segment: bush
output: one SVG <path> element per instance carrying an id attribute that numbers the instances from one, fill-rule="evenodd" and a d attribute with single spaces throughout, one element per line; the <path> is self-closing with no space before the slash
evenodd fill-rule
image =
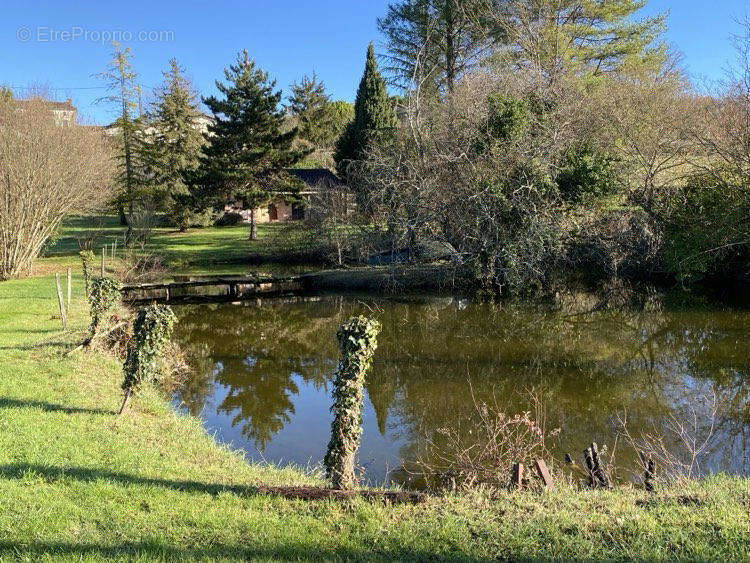
<path id="1" fill-rule="evenodd" d="M 97 277 L 92 280 L 89 297 L 91 320 L 89 341 L 93 340 L 104 324 L 108 322 L 120 299 L 120 291 L 121 285 L 116 279 L 107 277 Z"/>
<path id="2" fill-rule="evenodd" d="M 217 219 L 217 214 L 213 209 L 209 208 L 201 210 L 197 210 L 184 206 L 174 208 L 169 214 L 168 219 L 170 226 L 177 227 L 182 233 L 190 228 L 203 228 L 212 226 Z"/>
<path id="3" fill-rule="evenodd" d="M 746 272 L 750 259 L 747 242 L 750 237 L 750 226 L 747 220 L 750 209 L 750 193 L 713 173 L 693 175 L 685 185 L 676 193 L 668 204 L 665 214 L 665 243 L 664 256 L 666 268 L 684 283 L 699 281 L 707 277 L 718 276 L 729 277 Z"/>
<path id="4" fill-rule="evenodd" d="M 123 366 L 124 376 L 122 388 L 125 393 L 125 397 L 120 410 L 120 415 L 125 408 L 130 397 L 144 381 L 158 381 L 159 377 L 163 372 L 164 353 L 168 347 L 174 325 L 178 321 L 170 307 L 165 305 L 153 304 L 139 309 L 133 324 L 133 336 L 128 345 L 126 358 Z"/>
<path id="5" fill-rule="evenodd" d="M 557 177 L 557 185 L 563 199 L 571 203 L 578 203 L 616 193 L 618 189 L 618 180 L 615 167 L 616 159 L 586 144 L 580 147 L 570 149 L 564 154 L 560 171 Z"/>
<path id="6" fill-rule="evenodd" d="M 232 212 L 225 212 L 222 216 L 217 219 L 214 224 L 218 227 L 229 226 L 235 226 L 243 223 L 244 219 L 240 213 Z"/>

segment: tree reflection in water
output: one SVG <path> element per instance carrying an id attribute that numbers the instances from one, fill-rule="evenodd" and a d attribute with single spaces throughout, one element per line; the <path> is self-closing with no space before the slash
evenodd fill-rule
<path id="1" fill-rule="evenodd" d="M 346 317 L 375 309 L 383 327 L 373 373 L 365 385 L 375 424 L 365 427 L 365 440 L 373 437 L 374 459 L 367 474 L 378 483 L 384 481 L 388 455 L 396 455 L 406 467 L 389 472 L 391 480 L 409 482 L 408 462 L 418 457 L 424 444 L 441 440 L 438 430 L 475 417 L 469 382 L 477 401 L 499 400 L 512 414 L 528 410 L 522 391 L 533 388 L 547 403 L 548 428 L 562 428 L 554 452 L 578 454 L 589 441 L 612 444 L 618 428 L 618 417 L 626 411 L 632 433 L 663 427 L 670 413 L 683 418 L 701 402 L 695 398 L 712 392 L 720 404 L 715 435 L 703 460 L 708 468 L 750 474 L 747 437 L 750 429 L 747 347 L 750 342 L 750 312 L 710 307 L 652 293 L 614 307 L 587 293 L 562 295 L 554 306 L 525 303 L 476 303 L 450 298 L 386 298 L 339 296 L 265 300 L 234 305 L 180 306 L 176 338 L 187 351 L 196 373 L 175 398 L 197 415 L 208 405 L 227 418 L 210 419 L 220 440 L 229 428 L 240 428 L 247 443 L 234 445 L 263 452 L 273 443 L 284 453 L 283 460 L 304 463 L 310 460 L 297 457 L 297 450 L 310 446 L 294 440 L 319 440 L 322 455 L 330 424 L 328 383 L 337 364 L 336 328 Z M 301 404 L 315 410 L 306 420 L 304 438 L 283 435 L 296 418 Z M 619 448 L 618 461 L 624 475 L 630 467 L 635 453 Z"/>

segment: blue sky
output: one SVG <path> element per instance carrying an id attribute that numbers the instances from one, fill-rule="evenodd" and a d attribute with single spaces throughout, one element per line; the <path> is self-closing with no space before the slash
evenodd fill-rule
<path id="1" fill-rule="evenodd" d="M 110 47 L 105 43 L 108 36 L 119 34 L 134 51 L 136 69 L 145 88 L 157 85 L 170 57 L 177 57 L 202 95 L 214 92 L 214 81 L 239 50 L 246 48 L 262 67 L 269 71 L 286 92 L 291 82 L 315 70 L 335 98 L 352 100 L 363 66 L 365 49 L 368 41 L 379 42 L 375 19 L 384 13 L 388 0 L 272 0 L 216 1 L 184 0 L 180 2 L 131 0 L 122 11 L 117 3 L 106 0 L 69 2 L 4 0 L 0 25 L 0 83 L 23 87 L 33 83 L 49 84 L 58 99 L 72 98 L 84 118 L 97 123 L 110 122 L 113 114 L 106 105 L 93 103 L 104 94 L 98 79 L 93 76 L 107 65 Z M 646 14 L 669 10 L 669 30 L 666 39 L 684 53 L 686 67 L 697 78 L 718 78 L 733 55 L 728 37 L 739 29 L 733 20 L 736 16 L 750 13 L 750 2 L 745 0 L 650 0 Z"/>

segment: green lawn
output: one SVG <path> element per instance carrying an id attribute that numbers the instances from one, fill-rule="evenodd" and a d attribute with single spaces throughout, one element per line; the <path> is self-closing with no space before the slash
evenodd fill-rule
<path id="1" fill-rule="evenodd" d="M 254 272 L 260 270 L 279 272 L 302 271 L 318 265 L 312 264 L 288 264 L 287 257 L 279 246 L 295 242 L 286 240 L 290 235 L 283 224 L 260 224 L 258 228 L 259 238 L 255 241 L 248 240 L 249 227 L 245 224 L 236 226 L 197 228 L 181 233 L 172 228 L 154 228 L 146 250 L 160 255 L 171 273 L 176 274 L 229 273 L 236 274 Z M 121 256 L 123 229 L 115 215 L 91 217 L 72 217 L 65 221 L 56 240 L 47 248 L 35 271 L 43 273 L 67 266 L 79 266 L 79 240 L 94 236 L 93 249 L 99 257 L 103 245 L 111 245 L 116 239 Z"/>
<path id="2" fill-rule="evenodd" d="M 156 391 L 148 388 L 132 402 L 132 410 L 120 420 L 113 415 L 119 404 L 120 365 L 114 358 L 95 353 L 64 354 L 82 334 L 88 317 L 77 276 L 69 333 L 61 332 L 51 276 L 0 282 L 0 559 L 138 560 L 355 559 L 462 559 L 466 560 L 547 558 L 690 559 L 749 560 L 750 551 L 750 481 L 719 476 L 651 496 L 641 491 L 574 491 L 564 487 L 550 494 L 504 493 L 494 500 L 478 495 L 431 498 L 425 505 L 388 507 L 362 501 L 344 503 L 291 501 L 255 493 L 254 485 L 309 483 L 316 479 L 293 469 L 279 469 L 246 463 L 239 455 L 217 445 L 194 418 L 176 414 Z"/>

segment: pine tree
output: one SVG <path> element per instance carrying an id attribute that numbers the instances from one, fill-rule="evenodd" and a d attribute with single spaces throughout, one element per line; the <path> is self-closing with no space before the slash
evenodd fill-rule
<path id="1" fill-rule="evenodd" d="M 141 116 L 137 114 L 139 91 L 137 84 L 137 75 L 132 66 L 132 53 L 129 47 L 123 48 L 118 42 L 113 42 L 112 58 L 105 72 L 98 76 L 106 81 L 111 94 L 100 100 L 116 104 L 118 108 L 118 117 L 113 124 L 118 132 L 117 141 L 118 172 L 117 179 L 121 190 L 117 200 L 121 224 L 128 226 L 125 236 L 126 243 L 130 243 L 132 232 L 132 223 L 135 201 L 144 185 L 140 157 L 142 153 L 142 124 Z M 126 216 L 125 209 L 126 205 L 128 210 Z"/>
<path id="2" fill-rule="evenodd" d="M 239 54 L 235 63 L 225 70 L 226 84 L 216 80 L 216 86 L 223 98 L 212 96 L 202 100 L 213 114 L 214 122 L 208 128 L 208 143 L 201 161 L 200 176 L 205 195 L 213 200 L 239 198 L 251 211 L 251 239 L 257 239 L 255 209 L 269 201 L 275 193 L 294 194 L 300 188 L 285 170 L 303 158 L 306 151 L 293 149 L 293 144 L 298 135 L 297 128 L 284 132 L 284 114 L 280 109 L 281 91 L 274 92 L 275 81 L 269 81 L 268 74 L 257 67 L 245 50 Z"/>
<path id="3" fill-rule="evenodd" d="M 331 102 L 330 98 L 326 93 L 324 85 L 313 72 L 312 77 L 304 76 L 300 83 L 294 83 L 291 88 L 291 94 L 288 98 L 288 111 L 297 119 L 300 138 L 316 149 L 324 148 L 330 145 L 330 140 L 332 126 L 330 113 L 327 109 Z"/>
<path id="4" fill-rule="evenodd" d="M 172 217 L 183 231 L 189 226 L 193 213 L 193 205 L 187 179 L 198 167 L 204 139 L 200 126 L 201 113 L 198 107 L 197 96 L 190 82 L 184 75 L 184 71 L 173 57 L 168 71 L 163 72 L 164 82 L 156 92 L 156 98 L 153 111 L 150 117 L 151 133 L 148 146 L 148 161 L 150 178 L 161 201 Z"/>
<path id="5" fill-rule="evenodd" d="M 388 5 L 387 16 L 378 19 L 378 28 L 386 38 L 388 50 L 386 72 L 395 84 L 408 90 L 416 79 L 422 90 L 426 88 L 434 92 L 452 92 L 459 77 L 475 66 L 488 46 L 483 28 L 480 24 L 480 8 L 483 4 L 476 0 L 401 0 Z"/>
<path id="6" fill-rule="evenodd" d="M 335 157 L 339 172 L 342 176 L 346 175 L 347 168 L 352 161 L 362 159 L 365 155 L 368 144 L 378 136 L 392 131 L 397 126 L 397 120 L 393 104 L 387 93 L 385 81 L 379 72 L 373 46 L 369 44 L 367 52 L 365 70 L 357 91 L 354 109 L 354 118 L 349 124 L 339 139 Z"/>
<path id="7" fill-rule="evenodd" d="M 586 78 L 615 74 L 631 74 L 660 69 L 666 59 L 666 46 L 658 40 L 665 28 L 665 14 L 639 19 L 635 16 L 646 4 L 646 0 L 516 0 L 509 2 L 497 0 L 492 24 L 495 34 L 505 37 L 505 48 L 497 50 L 497 57 L 516 66 L 535 65 L 550 81 L 563 74 L 573 73 Z"/>

